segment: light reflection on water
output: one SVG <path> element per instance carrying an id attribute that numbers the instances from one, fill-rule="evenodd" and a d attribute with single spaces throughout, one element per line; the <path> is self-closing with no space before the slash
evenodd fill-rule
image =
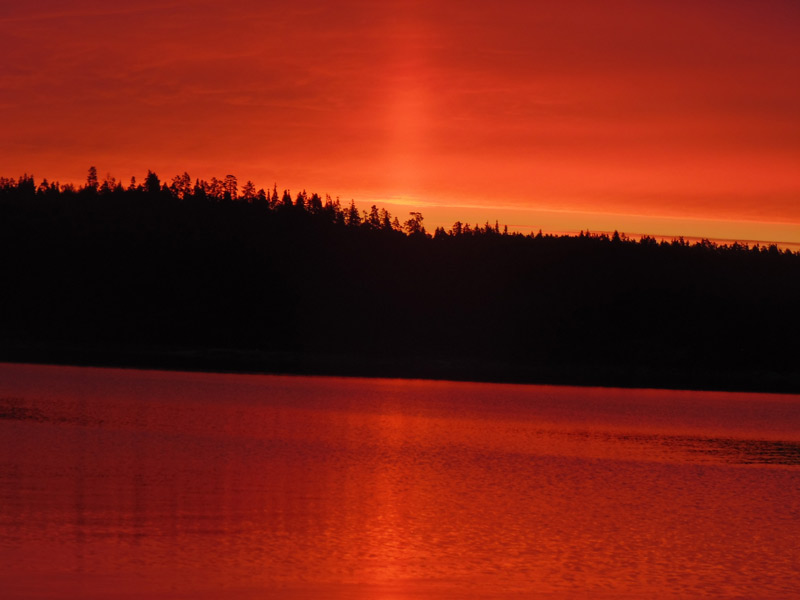
<path id="1" fill-rule="evenodd" d="M 800 470 L 800 397 L 487 385 L 436 382 L 241 376 L 0 365 L 0 586 L 10 598 L 76 597 L 391 598 L 550 597 L 797 597 Z"/>

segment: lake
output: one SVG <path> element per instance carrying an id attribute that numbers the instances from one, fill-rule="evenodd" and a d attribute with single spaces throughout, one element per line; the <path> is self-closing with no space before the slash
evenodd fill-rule
<path id="1" fill-rule="evenodd" d="M 800 396 L 440 382 L 433 381 L 214 374 L 0 364 L 0 587 L 2 598 L 319 598 L 344 599 L 465 598 L 800 598 Z"/>

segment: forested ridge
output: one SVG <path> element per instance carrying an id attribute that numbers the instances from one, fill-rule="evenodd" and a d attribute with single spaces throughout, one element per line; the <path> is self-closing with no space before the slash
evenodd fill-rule
<path id="1" fill-rule="evenodd" d="M 163 183 L 154 173 L 125 185 L 109 177 L 101 182 L 92 168 L 85 185 L 79 187 L 34 181 L 34 177 L 0 178 L 0 235 L 3 287 L 0 299 L 0 359 L 106 363 L 169 367 L 431 377 L 593 384 L 800 391 L 800 254 L 771 247 L 641 239 L 584 233 L 574 236 L 509 233 L 498 224 L 469 225 L 456 222 L 450 230 L 427 231 L 419 212 L 400 219 L 373 206 L 367 210 L 314 194 L 257 190 L 250 181 L 241 187 L 233 176 L 201 182 L 183 174 Z"/>

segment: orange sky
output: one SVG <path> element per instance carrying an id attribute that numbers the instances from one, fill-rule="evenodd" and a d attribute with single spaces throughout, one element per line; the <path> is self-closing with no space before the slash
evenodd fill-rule
<path id="1" fill-rule="evenodd" d="M 402 1 L 344 0 L 339 2 L 172 0 L 41 0 L 28 3 L 6 1 L 0 14 L 0 115 L 0 174 L 83 182 L 89 164 L 124 180 L 154 170 L 165 180 L 184 170 L 201 179 L 231 173 L 260 185 L 328 193 L 359 205 L 382 204 L 402 218 L 408 210 L 421 209 L 429 226 L 497 219 L 523 231 L 623 230 L 627 232 L 800 243 L 800 4 L 796 0 L 590 1 Z"/>

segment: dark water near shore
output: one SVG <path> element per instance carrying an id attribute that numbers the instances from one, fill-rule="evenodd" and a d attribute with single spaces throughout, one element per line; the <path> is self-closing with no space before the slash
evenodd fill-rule
<path id="1" fill-rule="evenodd" d="M 2 598 L 510 598 L 649 597 L 800 598 L 800 396 L 534 386 L 388 380 L 228 375 L 17 365 L 0 365 L 0 587 Z"/>

